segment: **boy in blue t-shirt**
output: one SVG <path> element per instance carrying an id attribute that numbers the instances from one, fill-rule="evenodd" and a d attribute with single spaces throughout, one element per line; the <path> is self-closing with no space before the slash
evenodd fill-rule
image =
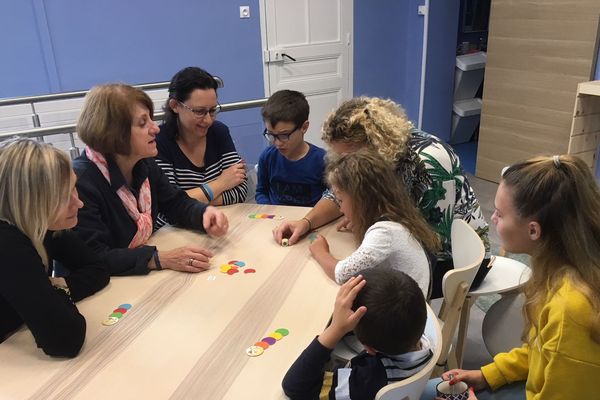
<path id="1" fill-rule="evenodd" d="M 325 151 L 317 146 L 304 141 L 304 136 L 309 126 L 309 105 L 304 95 L 300 92 L 289 90 L 282 90 L 272 94 L 262 109 L 262 115 L 266 128 L 263 134 L 272 146 L 264 150 L 260 156 L 258 164 L 257 183 L 255 199 L 258 204 L 305 206 L 311 207 L 315 205 L 320 198 L 325 188 L 323 176 L 325 165 Z"/>

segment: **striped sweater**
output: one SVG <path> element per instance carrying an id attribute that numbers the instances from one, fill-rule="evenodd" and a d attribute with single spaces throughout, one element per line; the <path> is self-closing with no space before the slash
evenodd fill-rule
<path id="1" fill-rule="evenodd" d="M 172 136 L 165 133 L 162 128 L 157 138 L 158 155 L 156 161 L 171 183 L 184 190 L 196 188 L 203 184 L 210 182 L 218 178 L 225 169 L 239 162 L 241 158 L 236 149 L 227 126 L 219 121 L 215 121 L 208 131 L 207 135 L 204 167 L 197 167 L 185 156 Z M 222 193 L 223 205 L 227 205 L 244 202 L 248 191 L 247 180 L 239 185 Z M 157 225 L 161 226 L 168 221 L 160 216 Z"/>

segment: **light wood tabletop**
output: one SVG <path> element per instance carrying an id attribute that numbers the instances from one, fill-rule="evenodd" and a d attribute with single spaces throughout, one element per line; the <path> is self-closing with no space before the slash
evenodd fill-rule
<path id="1" fill-rule="evenodd" d="M 309 238 L 287 248 L 274 242 L 271 231 L 281 219 L 249 218 L 251 214 L 271 214 L 288 219 L 298 219 L 305 215 L 307 208 L 241 204 L 221 208 L 229 218 L 229 232 L 222 238 L 214 239 L 200 233 L 168 227 L 161 228 L 149 241 L 163 251 L 193 243 L 214 251 L 210 270 L 195 275 L 165 270 L 144 276 L 113 277 L 107 288 L 77 304 L 87 321 L 86 341 L 79 356 L 73 359 L 53 359 L 37 348 L 29 330 L 23 328 L 0 345 L 0 399 L 88 399 L 97 398 L 130 399 L 282 399 L 281 381 L 289 366 L 314 337 L 322 332 L 332 312 L 337 286 L 329 280 L 308 252 Z M 356 246 L 350 234 L 337 232 L 333 223 L 318 230 L 330 241 L 332 254 L 338 258 L 348 256 Z M 280 327 L 290 332 L 257 357 L 248 357 L 246 349 Z M 133 305 L 115 325 L 105 327 L 102 323 L 120 304 Z M 234 260 L 243 261 L 247 265 L 234 275 L 221 273 L 220 266 Z M 256 273 L 243 273 L 248 268 L 256 269 Z"/>

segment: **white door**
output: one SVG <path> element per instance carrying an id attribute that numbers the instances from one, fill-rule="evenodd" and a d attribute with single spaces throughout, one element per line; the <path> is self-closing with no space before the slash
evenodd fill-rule
<path id="1" fill-rule="evenodd" d="M 320 130 L 326 115 L 344 100 L 352 97 L 352 58 L 353 0 L 261 0 L 261 23 L 266 97 L 282 88 L 300 91 L 305 94 L 310 105 L 310 127 L 305 139 L 311 143 L 324 147 L 320 137 Z"/>

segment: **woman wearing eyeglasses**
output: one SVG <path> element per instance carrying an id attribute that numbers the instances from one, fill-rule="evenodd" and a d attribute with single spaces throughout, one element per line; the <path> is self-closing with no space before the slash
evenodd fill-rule
<path id="1" fill-rule="evenodd" d="M 74 161 L 74 168 L 78 177 L 77 188 L 84 203 L 76 230 L 86 242 L 104 256 L 112 275 L 146 274 L 151 270 L 169 269 L 187 272 L 199 272 L 209 268 L 210 250 L 197 246 L 186 246 L 167 251 L 146 244 L 156 225 L 158 214 L 162 213 L 174 224 L 184 228 L 202 229 L 211 236 L 222 236 L 228 231 L 227 217 L 219 210 L 189 197 L 184 191 L 172 185 L 153 159 L 157 155 L 156 136 L 160 130 L 153 120 L 153 103 L 146 93 L 139 89 L 121 84 L 96 86 L 87 95 L 77 126 L 77 131 L 83 142 L 87 145 L 84 153 Z"/>
<path id="2" fill-rule="evenodd" d="M 158 154 L 157 163 L 169 178 L 170 182 L 185 190 L 191 197 L 213 205 L 226 205 L 244 202 L 248 191 L 245 164 L 236 150 L 227 126 L 215 119 L 221 108 L 217 98 L 217 82 L 208 72 L 196 67 L 188 67 L 181 70 L 174 75 L 169 86 L 169 98 L 163 108 L 165 112 L 165 119 L 157 139 Z"/>

